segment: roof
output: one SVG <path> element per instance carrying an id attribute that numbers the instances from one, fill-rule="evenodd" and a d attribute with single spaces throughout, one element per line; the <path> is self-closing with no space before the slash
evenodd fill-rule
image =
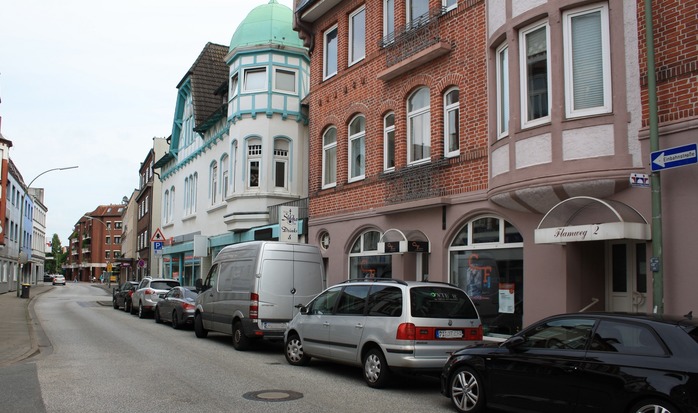
<path id="1" fill-rule="evenodd" d="M 239 25 L 232 37 L 230 44 L 229 52 L 241 47 L 248 47 L 268 45 L 274 45 L 294 47 L 303 47 L 303 43 L 298 36 L 298 33 L 294 31 L 292 26 L 293 20 L 293 11 L 286 6 L 278 3 L 277 0 L 269 0 L 268 4 L 262 5 L 255 8 L 251 11 Z"/>
<path id="2" fill-rule="evenodd" d="M 229 68 L 224 60 L 227 53 L 227 47 L 219 44 L 208 42 L 200 54 L 187 73 L 177 86 L 179 89 L 188 79 L 191 86 L 191 92 L 193 100 L 195 125 L 197 126 L 209 118 L 212 114 L 218 110 L 223 103 L 223 98 L 215 93 L 222 83 L 227 82 Z"/>

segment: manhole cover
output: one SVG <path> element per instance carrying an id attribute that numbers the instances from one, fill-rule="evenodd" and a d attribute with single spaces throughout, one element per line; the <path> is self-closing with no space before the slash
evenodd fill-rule
<path id="1" fill-rule="evenodd" d="M 303 396 L 301 393 L 293 391 L 285 390 L 264 390 L 260 391 L 256 391 L 246 393 L 242 396 L 246 399 L 255 401 L 274 402 L 279 402 L 295 400 L 302 398 Z"/>

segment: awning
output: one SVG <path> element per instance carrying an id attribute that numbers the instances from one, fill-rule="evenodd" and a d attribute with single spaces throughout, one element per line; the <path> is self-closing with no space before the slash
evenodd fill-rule
<path id="1" fill-rule="evenodd" d="M 420 231 L 417 230 L 409 232 L 406 236 L 401 230 L 392 228 L 387 230 L 382 234 L 377 246 L 379 253 L 387 254 L 396 253 L 413 253 L 430 252 L 430 243 L 424 234 Z"/>
<path id="2" fill-rule="evenodd" d="M 619 201 L 605 200 L 584 196 L 570 198 L 555 205 L 543 218 L 534 233 L 535 243 L 539 244 L 622 239 L 649 240 L 651 236 L 650 226 L 641 214 L 633 208 Z"/>

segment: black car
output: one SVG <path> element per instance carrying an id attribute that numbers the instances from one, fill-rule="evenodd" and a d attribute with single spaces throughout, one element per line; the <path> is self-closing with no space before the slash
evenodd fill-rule
<path id="1" fill-rule="evenodd" d="M 190 287 L 178 286 L 171 289 L 166 293 L 162 295 L 155 308 L 154 316 L 156 323 L 170 322 L 173 328 L 178 329 L 184 326 L 193 326 L 194 316 L 196 307 L 195 302 L 198 295 L 195 287 Z"/>
<path id="2" fill-rule="evenodd" d="M 131 296 L 136 289 L 139 284 L 139 281 L 126 281 L 126 282 L 117 287 L 113 289 L 113 308 L 118 309 L 123 307 L 125 311 L 129 312 L 131 304 Z"/>
<path id="3" fill-rule="evenodd" d="M 453 354 L 443 368 L 441 378 L 441 391 L 459 412 L 482 412 L 486 407 L 519 412 L 536 412 L 693 413 L 698 412 L 698 322 L 690 313 L 681 317 L 644 314 L 575 313 L 554 316 L 539 321 L 502 343 L 479 344 L 462 349 Z"/>

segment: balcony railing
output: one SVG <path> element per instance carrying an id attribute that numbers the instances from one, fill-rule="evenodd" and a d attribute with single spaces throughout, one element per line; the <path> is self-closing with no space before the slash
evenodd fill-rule
<path id="1" fill-rule="evenodd" d="M 304 198 L 279 204 L 267 207 L 268 212 L 269 216 L 269 224 L 279 224 L 278 220 L 279 208 L 294 206 L 298 207 L 298 219 L 307 219 L 308 215 L 308 198 Z"/>
<path id="2" fill-rule="evenodd" d="M 379 41 L 379 47 L 385 50 L 386 62 L 387 67 L 392 66 L 440 42 L 439 19 L 447 10 L 443 7 L 439 7 L 431 10 L 402 27 L 398 28 L 393 32 Z"/>

